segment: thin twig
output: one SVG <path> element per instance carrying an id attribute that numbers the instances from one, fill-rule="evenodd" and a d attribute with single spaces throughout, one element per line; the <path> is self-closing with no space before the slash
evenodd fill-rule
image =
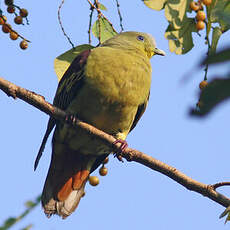
<path id="1" fill-rule="evenodd" d="M 212 186 L 213 189 L 215 190 L 220 187 L 225 186 L 230 186 L 230 182 L 221 182 L 217 183 L 213 185 Z"/>
<path id="2" fill-rule="evenodd" d="M 97 22 L 98 20 L 98 36 L 99 44 L 101 44 L 101 22 L 100 17 L 101 19 L 101 15 L 98 11 L 98 17 L 97 15 L 98 19 Z M 99 5 L 98 0 L 95 0 L 94 3 L 94 7 L 95 5 L 96 9 L 99 9 Z"/>
<path id="3" fill-rule="evenodd" d="M 209 56 L 211 47 L 208 34 L 207 29 L 208 22 L 205 20 L 206 28 L 206 35 L 205 39 L 208 46 L 207 56 Z M 207 81 L 208 65 L 208 62 L 207 62 L 204 70 L 205 72 L 204 81 Z"/>
<path id="4" fill-rule="evenodd" d="M 117 10 L 120 22 L 121 32 L 124 31 L 123 25 L 122 22 L 122 16 L 120 10 L 120 5 L 118 1 L 119 0 L 116 0 L 117 8 Z"/>
<path id="5" fill-rule="evenodd" d="M 0 87 L 8 96 L 12 96 L 14 98 L 20 98 L 26 102 L 34 106 L 40 110 L 53 117 L 63 122 L 68 122 L 68 124 L 75 128 L 80 129 L 85 132 L 97 139 L 100 142 L 110 147 L 111 147 L 111 151 L 118 151 L 120 146 L 117 142 L 117 144 L 113 144 L 116 139 L 112 136 L 76 118 L 76 119 L 65 121 L 68 114 L 64 111 L 56 107 L 45 101 L 44 97 L 35 93 L 20 87 L 0 77 Z M 228 207 L 230 204 L 230 199 L 215 190 L 212 185 L 208 185 L 197 181 L 189 177 L 181 172 L 175 168 L 164 163 L 148 155 L 136 150 L 130 148 L 126 148 L 122 153 L 122 157 L 123 157 L 128 161 L 134 161 L 146 166 L 151 169 L 159 172 L 167 176 L 180 184 L 185 187 L 189 190 L 194 191 L 203 195 L 225 207 Z"/>
<path id="6" fill-rule="evenodd" d="M 10 32 L 14 32 L 14 33 L 18 34 L 19 37 L 24 40 L 28 42 L 32 42 L 28 40 L 21 35 L 10 27 L 7 23 L 3 24 L 8 27 L 10 31 Z"/>
<path id="7" fill-rule="evenodd" d="M 61 8 L 64 3 L 65 0 L 62 0 L 61 4 L 59 5 L 58 12 L 58 20 L 61 28 L 64 35 L 67 39 L 71 45 L 74 50 L 74 45 L 71 40 L 70 38 L 66 33 L 62 24 L 60 14 Z"/>
<path id="8" fill-rule="evenodd" d="M 94 9 L 95 8 L 91 7 L 90 8 L 91 13 L 90 11 L 89 21 L 89 25 L 88 34 L 89 44 L 91 44 L 91 34 L 92 20 Z"/>
<path id="9" fill-rule="evenodd" d="M 117 33 L 117 32 L 113 26 L 113 25 L 107 17 L 102 13 L 100 9 L 93 4 L 90 0 L 87 0 L 91 7 L 93 7 L 98 13 L 98 14 L 106 20 L 107 20 L 107 21 L 110 25 L 113 30 L 113 31 Z"/>

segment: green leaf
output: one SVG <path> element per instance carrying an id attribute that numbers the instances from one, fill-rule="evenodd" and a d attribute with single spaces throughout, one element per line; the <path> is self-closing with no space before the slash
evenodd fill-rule
<path id="1" fill-rule="evenodd" d="M 77 46 L 73 49 L 71 49 L 67 51 L 59 56 L 54 60 L 54 67 L 56 74 L 58 78 L 58 81 L 60 81 L 63 75 L 68 68 L 72 62 L 79 54 L 85 50 L 94 48 L 93 46 L 86 44 L 81 45 Z"/>
<path id="2" fill-rule="evenodd" d="M 230 206 L 229 206 L 223 211 L 225 212 L 221 213 L 222 214 L 218 217 L 221 218 L 222 218 L 227 215 L 225 222 L 225 225 L 229 220 L 230 222 Z"/>
<path id="3" fill-rule="evenodd" d="M 108 20 L 103 17 L 100 17 L 94 24 L 92 28 L 92 32 L 95 37 L 99 39 L 100 43 L 102 43 L 108 39 L 116 35 L 117 33 L 113 28 L 111 24 L 108 21 Z"/>
<path id="4" fill-rule="evenodd" d="M 230 61 L 230 47 L 226 48 L 220 51 L 215 54 L 211 55 L 203 60 L 202 64 L 200 65 L 203 65 L 207 63 L 210 64 L 215 64 L 224 62 L 229 61 Z"/>
<path id="5" fill-rule="evenodd" d="M 217 105 L 230 98 L 230 79 L 220 78 L 222 79 L 215 79 L 206 86 L 204 90 L 203 89 L 200 95 L 200 106 L 199 110 L 193 110 L 191 111 L 191 115 L 200 116 L 204 116 L 206 115 L 216 107 Z"/>
<path id="6" fill-rule="evenodd" d="M 187 18 L 183 20 L 183 24 L 182 25 L 179 29 L 175 29 L 172 25 L 172 24 L 169 25 L 165 33 L 165 39 L 166 37 L 169 41 L 169 47 L 171 52 L 175 52 L 177 54 L 184 54 L 191 50 L 193 47 L 194 46 L 192 36 L 192 32 L 196 32 L 195 21 L 193 18 Z"/>
<path id="7" fill-rule="evenodd" d="M 175 29 L 179 29 L 183 26 L 187 19 L 186 12 L 189 8 L 189 2 L 191 1 L 180 0 L 174 1 L 176 0 L 168 0 L 166 5 L 165 6 L 165 16 L 166 18 L 169 22 Z"/>
<path id="8" fill-rule="evenodd" d="M 107 8 L 105 7 L 106 6 L 101 3 L 98 3 L 98 8 L 101 10 L 107 11 Z"/>
<path id="9" fill-rule="evenodd" d="M 30 230 L 33 226 L 34 225 L 30 224 L 28 225 L 22 229 L 20 230 Z"/>
<path id="10" fill-rule="evenodd" d="M 35 206 L 37 206 L 35 205 L 37 204 L 32 201 L 27 201 L 25 204 L 25 205 L 27 208 L 31 208 Z"/>
<path id="11" fill-rule="evenodd" d="M 158 11 L 163 9 L 167 0 L 142 0 L 146 6 L 154 10 L 158 10 Z"/>
<path id="12" fill-rule="evenodd" d="M 216 27 L 213 29 L 212 36 L 212 40 L 211 47 L 209 55 L 211 55 L 215 54 L 217 45 L 220 37 L 222 34 L 221 28 L 220 27 Z"/>
<path id="13" fill-rule="evenodd" d="M 0 230 L 7 230 L 8 229 L 17 222 L 17 219 L 13 217 L 9 217 L 11 218 L 6 219 L 3 225 L 3 226 L 0 227 Z"/>

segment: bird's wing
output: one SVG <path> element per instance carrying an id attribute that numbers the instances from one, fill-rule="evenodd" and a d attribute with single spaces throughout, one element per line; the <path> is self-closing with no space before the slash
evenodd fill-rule
<path id="1" fill-rule="evenodd" d="M 141 117 L 145 111 L 147 106 L 150 94 L 150 92 L 147 99 L 143 104 L 139 105 L 139 106 L 137 110 L 137 113 L 136 114 L 133 122 L 129 132 L 131 132 L 136 126 Z"/>
<path id="2" fill-rule="evenodd" d="M 63 110 L 65 110 L 76 95 L 81 87 L 82 87 L 84 80 L 84 67 L 86 63 L 91 50 L 85 50 L 76 57 L 67 70 L 60 81 L 57 90 L 53 103 L 54 105 L 55 106 Z M 37 167 L 40 159 L 44 150 L 47 140 L 57 121 L 52 117 L 50 117 L 48 123 L 46 131 L 44 136 L 38 153 L 34 164 L 34 169 L 35 171 Z"/>

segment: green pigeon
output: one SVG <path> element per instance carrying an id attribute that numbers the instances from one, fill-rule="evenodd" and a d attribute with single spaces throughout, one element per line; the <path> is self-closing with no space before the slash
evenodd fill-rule
<path id="1" fill-rule="evenodd" d="M 74 115 L 78 118 L 113 136 L 122 144 L 131 130 L 133 130 L 146 108 L 148 102 L 150 91 L 152 68 L 151 70 L 150 58 L 155 55 L 166 55 L 163 51 L 157 48 L 154 38 L 150 34 L 130 31 L 120 33 L 109 39 L 96 48 L 84 51 L 75 58 L 63 76 L 59 83 L 53 104 L 68 113 Z M 42 153 L 49 135 L 55 126 L 52 142 L 52 157 L 48 173 L 43 190 L 41 199 L 45 214 L 49 217 L 53 214 L 57 214 L 63 218 L 68 217 L 76 208 L 80 200 L 84 193 L 84 188 L 90 173 L 94 171 L 103 161 L 112 150 L 104 144 L 80 129 L 74 129 L 67 124 L 56 120 L 50 117 L 45 135 L 35 162 L 35 170 Z"/>

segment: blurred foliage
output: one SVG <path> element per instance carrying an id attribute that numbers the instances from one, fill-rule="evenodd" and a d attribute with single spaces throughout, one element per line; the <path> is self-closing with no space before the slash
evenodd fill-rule
<path id="1" fill-rule="evenodd" d="M 30 213 L 30 211 L 38 205 L 40 204 L 41 197 L 40 195 L 33 201 L 28 201 L 25 203 L 26 209 L 23 213 L 16 217 L 10 217 L 5 220 L 2 226 L 0 226 L 0 230 L 6 230 L 8 229 L 18 222 Z M 30 224 L 28 225 L 21 230 L 28 230 L 33 226 Z"/>

